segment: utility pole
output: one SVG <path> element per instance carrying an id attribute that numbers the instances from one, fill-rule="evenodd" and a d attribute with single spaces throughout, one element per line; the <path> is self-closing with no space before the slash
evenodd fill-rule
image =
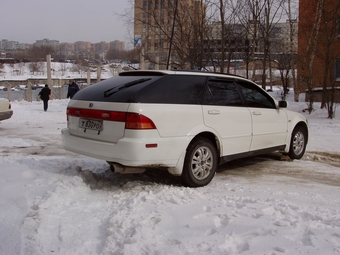
<path id="1" fill-rule="evenodd" d="M 53 87 L 51 73 L 51 55 L 47 55 L 46 57 L 47 67 L 47 81 L 48 85 L 52 92 L 51 95 L 51 100 L 53 97 Z"/>

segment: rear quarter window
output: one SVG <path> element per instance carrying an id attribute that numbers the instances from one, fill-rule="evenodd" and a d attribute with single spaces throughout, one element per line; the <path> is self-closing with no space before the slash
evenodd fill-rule
<path id="1" fill-rule="evenodd" d="M 135 101 L 143 103 L 174 104 L 200 104 L 202 97 L 205 84 L 206 80 L 205 76 L 179 75 L 167 75 L 153 83 L 148 86 L 144 87 L 136 96 Z"/>

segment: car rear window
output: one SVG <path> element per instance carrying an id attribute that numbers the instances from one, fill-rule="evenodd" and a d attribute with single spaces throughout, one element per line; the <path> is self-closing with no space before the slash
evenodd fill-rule
<path id="1" fill-rule="evenodd" d="M 73 98 L 75 100 L 97 101 L 112 102 L 133 102 L 135 94 L 143 88 L 161 78 L 161 76 L 150 75 L 152 76 L 117 76 L 95 84 L 89 86 L 77 92 Z"/>
<path id="2" fill-rule="evenodd" d="M 135 102 L 147 103 L 170 104 L 200 104 L 202 97 L 207 77 L 205 76 L 183 75 L 167 75 L 146 87 L 145 87 L 136 95 Z"/>

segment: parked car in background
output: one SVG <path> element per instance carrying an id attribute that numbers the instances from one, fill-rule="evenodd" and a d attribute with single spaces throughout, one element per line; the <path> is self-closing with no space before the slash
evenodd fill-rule
<path id="1" fill-rule="evenodd" d="M 203 72 L 185 71 L 126 71 L 117 76 L 85 88 L 78 92 L 68 104 L 67 113 L 67 128 L 62 130 L 62 141 L 65 149 L 73 152 L 107 161 L 113 170 L 122 173 L 141 172 L 148 168 L 166 168 L 171 174 L 182 177 L 185 185 L 195 187 L 207 185 L 214 176 L 218 165 L 234 159 L 277 151 L 287 154 L 293 159 L 300 159 L 304 154 L 308 138 L 308 127 L 306 118 L 301 114 L 287 110 L 287 101 L 278 102 L 256 84 L 238 76 Z"/>
<path id="2" fill-rule="evenodd" d="M 0 98 L 0 121 L 8 119 L 13 115 L 13 112 L 11 108 L 11 105 L 8 99 L 4 98 Z"/>

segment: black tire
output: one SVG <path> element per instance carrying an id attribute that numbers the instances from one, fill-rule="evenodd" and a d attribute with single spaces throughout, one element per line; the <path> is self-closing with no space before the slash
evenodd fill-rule
<path id="1" fill-rule="evenodd" d="M 306 147 L 307 143 L 307 134 L 306 129 L 300 126 L 297 127 L 296 126 L 292 133 L 290 145 L 290 149 L 288 154 L 291 159 L 301 159 L 305 152 Z"/>
<path id="2" fill-rule="evenodd" d="M 183 168 L 182 179 L 186 186 L 193 187 L 199 187 L 204 186 L 210 183 L 214 176 L 218 165 L 218 160 L 216 147 L 214 145 L 211 141 L 205 138 L 197 138 L 188 146 L 185 159 Z"/>

